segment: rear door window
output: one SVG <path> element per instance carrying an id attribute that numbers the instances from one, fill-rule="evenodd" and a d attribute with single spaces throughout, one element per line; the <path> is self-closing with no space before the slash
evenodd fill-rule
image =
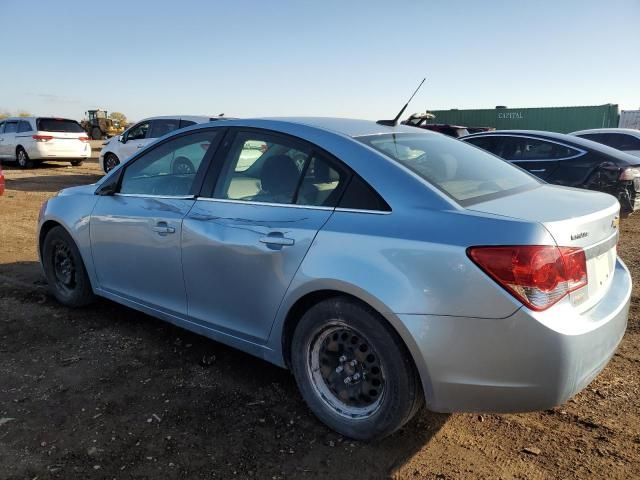
<path id="1" fill-rule="evenodd" d="M 514 161 L 531 161 L 558 160 L 578 156 L 581 152 L 570 147 L 555 143 L 539 139 L 524 137 L 511 136 L 509 137 L 503 137 L 502 150 L 498 155 L 507 160 Z"/>
<path id="2" fill-rule="evenodd" d="M 72 133 L 84 133 L 84 130 L 79 123 L 73 120 L 52 118 L 39 118 L 36 122 L 38 131 Z"/>
<path id="3" fill-rule="evenodd" d="M 163 136 L 173 131 L 178 129 L 180 127 L 180 123 L 179 119 L 156 119 L 151 122 L 151 131 L 147 138 L 158 138 Z"/>
<path id="4" fill-rule="evenodd" d="M 18 130 L 17 129 L 18 122 L 12 121 L 8 121 L 10 122 L 6 122 L 5 127 L 4 133 L 14 133 Z"/>
<path id="5" fill-rule="evenodd" d="M 358 137 L 358 140 L 372 147 L 415 173 L 462 205 L 466 205 L 524 189 L 537 187 L 540 183 L 530 175 L 502 160 L 488 153 L 457 140 L 438 135 L 424 134 L 404 133 L 400 134 L 377 135 Z"/>

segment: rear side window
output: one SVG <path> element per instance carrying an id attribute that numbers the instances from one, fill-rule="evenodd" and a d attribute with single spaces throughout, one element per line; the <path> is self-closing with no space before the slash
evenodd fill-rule
<path id="1" fill-rule="evenodd" d="M 178 128 L 184 128 L 188 126 L 191 126 L 196 124 L 196 122 L 188 120 L 181 120 L 180 123 L 180 127 Z"/>
<path id="2" fill-rule="evenodd" d="M 485 197 L 538 186 L 540 182 L 525 172 L 490 154 L 459 141 L 444 136 L 425 134 L 406 133 L 400 134 L 374 135 L 356 139 L 370 146 L 409 169 L 458 202 L 464 205 L 480 201 Z"/>
<path id="3" fill-rule="evenodd" d="M 73 120 L 52 118 L 39 118 L 36 123 L 38 131 L 54 132 L 77 133 L 83 133 L 84 129 L 80 125 L 79 123 Z"/>
<path id="4" fill-rule="evenodd" d="M 32 128 L 30 123 L 26 121 L 20 121 L 18 125 L 18 129 L 17 132 L 20 133 L 24 132 L 28 132 L 32 131 Z"/>
<path id="5" fill-rule="evenodd" d="M 4 133 L 15 133 L 17 130 L 17 122 L 6 122 L 5 127 Z"/>
<path id="6" fill-rule="evenodd" d="M 358 175 L 354 174 L 347 188 L 342 197 L 338 206 L 340 208 L 377 211 L 391 211 L 390 207 L 379 194 L 362 179 Z"/>
<path id="7" fill-rule="evenodd" d="M 499 142 L 500 150 L 497 154 L 506 160 L 517 161 L 552 160 L 557 160 L 565 158 L 573 157 L 580 154 L 579 151 L 563 145 L 539 139 L 525 137 L 510 136 L 504 137 Z"/>

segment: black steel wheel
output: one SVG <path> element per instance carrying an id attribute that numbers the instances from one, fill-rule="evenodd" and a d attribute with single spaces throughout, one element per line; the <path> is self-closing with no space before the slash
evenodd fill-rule
<path id="1" fill-rule="evenodd" d="M 115 154 L 111 153 L 107 153 L 105 156 L 104 161 L 104 167 L 105 173 L 109 172 L 118 165 L 120 164 L 120 162 L 118 158 Z"/>
<path id="2" fill-rule="evenodd" d="M 384 437 L 394 432 L 411 419 L 423 403 L 422 387 L 411 356 L 401 339 L 385 318 L 363 303 L 350 297 L 334 297 L 315 304 L 305 312 L 295 329 L 290 347 L 291 355 L 291 367 L 303 397 L 316 416 L 331 428 L 344 435 L 355 439 L 368 440 Z"/>
<path id="3" fill-rule="evenodd" d="M 56 226 L 47 233 L 42 246 L 41 259 L 50 290 L 59 302 L 65 305 L 75 307 L 87 305 L 93 301 L 94 296 L 86 270 L 79 251 L 72 238 L 62 226 Z"/>

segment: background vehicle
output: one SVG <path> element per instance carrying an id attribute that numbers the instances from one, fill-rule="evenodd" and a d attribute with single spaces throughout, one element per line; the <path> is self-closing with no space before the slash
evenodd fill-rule
<path id="1" fill-rule="evenodd" d="M 417 113 L 411 115 L 403 124 L 441 133 L 452 137 L 457 138 L 473 133 L 476 133 L 495 130 L 495 128 L 489 127 L 467 127 L 458 125 L 427 123 L 436 116 L 429 113 Z"/>
<path id="2" fill-rule="evenodd" d="M 618 127 L 623 128 L 640 129 L 640 110 L 621 110 L 620 115 Z"/>
<path id="3" fill-rule="evenodd" d="M 94 141 L 120 134 L 125 130 L 125 125 L 121 125 L 116 121 L 110 118 L 109 118 L 107 110 L 97 109 L 93 110 L 89 110 L 86 112 L 87 120 L 82 120 L 81 125 Z"/>
<path id="4" fill-rule="evenodd" d="M 640 157 L 640 130 L 623 128 L 609 128 L 605 129 L 596 129 L 577 131 L 570 134 L 600 143 L 625 152 L 632 155 Z"/>
<path id="5" fill-rule="evenodd" d="M 12 117 L 0 121 L 0 159 L 4 160 L 16 161 L 21 168 L 30 168 L 34 162 L 45 160 L 69 160 L 73 166 L 81 165 L 84 159 L 89 158 L 91 154 L 91 149 L 88 136 L 79 123 L 74 120 L 60 118 L 40 117 Z"/>
<path id="6" fill-rule="evenodd" d="M 125 131 L 122 135 L 112 138 L 105 142 L 99 156 L 99 162 L 101 169 L 107 173 L 116 166 L 127 159 L 157 138 L 175 130 L 199 123 L 204 123 L 220 119 L 222 117 L 192 116 L 176 115 L 174 116 L 161 116 L 148 118 L 138 122 Z"/>
<path id="7" fill-rule="evenodd" d="M 475 145 L 517 165 L 549 183 L 559 185 L 597 190 L 611 194 L 618 198 L 624 212 L 629 213 L 640 207 L 640 160 L 636 157 L 601 144 L 571 135 L 550 132 L 505 130 L 471 135 L 460 139 Z"/>
<path id="8" fill-rule="evenodd" d="M 367 121 L 304 118 L 284 119 L 232 120 L 193 126 L 163 137 L 96 184 L 66 189 L 43 205 L 39 222 L 39 253 L 46 276 L 55 298 L 69 306 L 87 305 L 98 294 L 233 346 L 281 366 L 289 366 L 309 407 L 326 424 L 350 438 L 369 439 L 388 435 L 410 420 L 423 404 L 436 411 L 517 411 L 548 408 L 564 401 L 586 386 L 607 363 L 624 334 L 631 292 L 630 274 L 616 257 L 618 201 L 610 195 L 548 185 L 492 155 L 448 137 L 405 126 L 384 126 Z M 193 169 L 173 169 L 178 158 L 187 158 Z"/>

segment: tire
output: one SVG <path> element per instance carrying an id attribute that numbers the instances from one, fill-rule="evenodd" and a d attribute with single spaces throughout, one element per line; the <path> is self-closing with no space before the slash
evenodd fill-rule
<path id="1" fill-rule="evenodd" d="M 103 137 L 102 131 L 98 127 L 94 127 L 91 131 L 91 136 L 92 140 L 101 140 Z"/>
<path id="2" fill-rule="evenodd" d="M 318 303 L 309 309 L 302 317 L 294 332 L 291 347 L 292 356 L 291 361 L 292 370 L 303 397 L 314 414 L 329 427 L 343 435 L 358 440 L 380 439 L 393 433 L 410 420 L 423 404 L 422 387 L 410 354 L 398 335 L 382 317 L 368 306 L 346 297 L 335 297 Z"/>
<path id="3" fill-rule="evenodd" d="M 61 304 L 71 307 L 80 307 L 90 304 L 94 299 L 93 291 L 83 262 L 79 251 L 72 238 L 63 227 L 57 226 L 49 231 L 44 240 L 42 251 L 42 261 L 43 267 L 50 291 Z"/>
<path id="4" fill-rule="evenodd" d="M 19 167 L 24 169 L 27 168 L 32 168 L 34 164 L 23 147 L 17 147 L 16 152 L 16 160 Z"/>
<path id="5" fill-rule="evenodd" d="M 105 155 L 103 167 L 106 174 L 107 173 L 109 172 L 118 165 L 120 164 L 120 162 L 118 158 L 115 154 L 111 153 L 108 153 Z"/>
<path id="6" fill-rule="evenodd" d="M 173 161 L 172 168 L 172 174 L 190 174 L 195 173 L 195 169 L 193 164 L 188 158 L 183 156 L 179 156 Z"/>
<path id="7" fill-rule="evenodd" d="M 72 166 L 82 166 L 83 164 L 83 160 L 74 160 L 70 162 Z"/>

